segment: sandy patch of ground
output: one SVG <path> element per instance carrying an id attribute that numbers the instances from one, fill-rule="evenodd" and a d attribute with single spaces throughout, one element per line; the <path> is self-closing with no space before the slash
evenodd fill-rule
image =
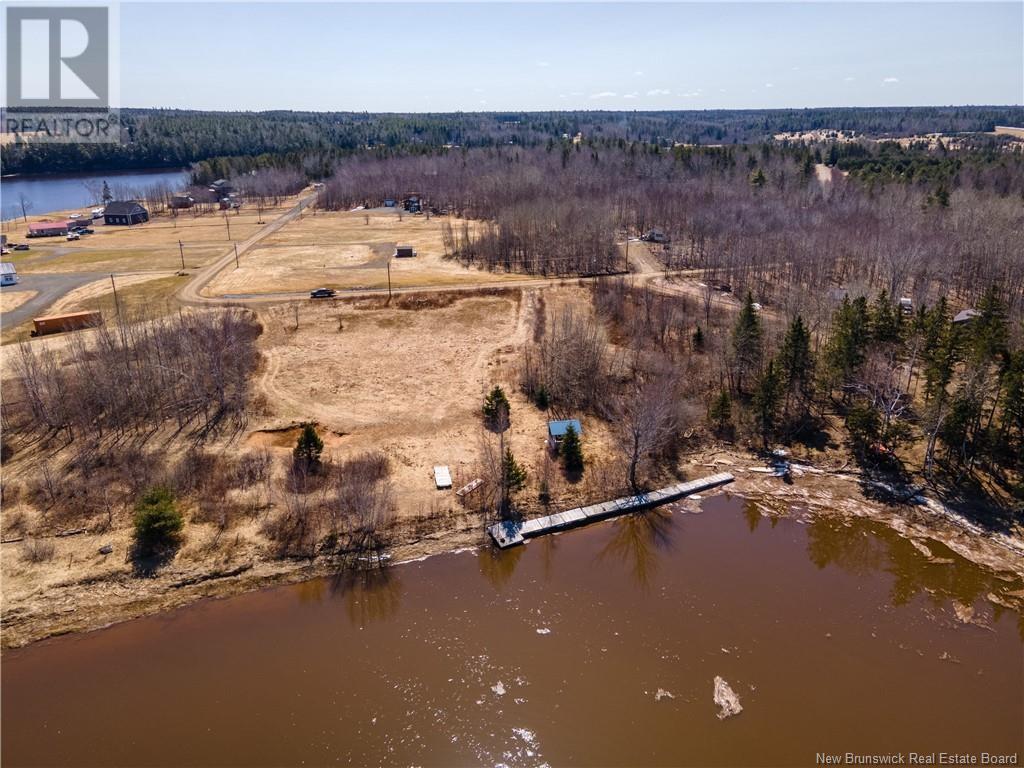
<path id="1" fill-rule="evenodd" d="M 321 212 L 303 215 L 266 238 L 241 257 L 239 267 L 226 269 L 210 284 L 212 294 L 242 294 L 309 290 L 317 287 L 348 288 L 387 288 L 389 263 L 391 283 L 394 287 L 500 282 L 522 277 L 467 268 L 443 257 L 442 224 L 448 222 L 456 229 L 462 226 L 462 220 L 441 217 L 401 216 L 395 211 Z M 396 245 L 412 245 L 418 254 L 413 258 L 392 259 Z"/>
<path id="2" fill-rule="evenodd" d="M 37 291 L 29 290 L 4 290 L 0 292 L 0 314 L 11 311 L 19 307 L 37 295 Z"/>

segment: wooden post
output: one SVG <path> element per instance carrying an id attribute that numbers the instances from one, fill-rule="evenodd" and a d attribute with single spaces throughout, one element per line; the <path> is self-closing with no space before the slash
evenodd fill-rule
<path id="1" fill-rule="evenodd" d="M 183 245 L 181 240 L 179 239 L 178 243 L 179 245 L 179 249 L 181 260 L 181 266 L 183 272 L 185 269 L 185 265 L 183 251 Z"/>
<path id="2" fill-rule="evenodd" d="M 230 221 L 226 211 L 225 212 L 224 218 L 227 230 L 227 237 L 229 241 L 231 240 L 230 229 Z"/>
<path id="3" fill-rule="evenodd" d="M 386 262 L 387 270 L 388 289 L 389 301 L 390 302 L 392 295 L 392 287 L 390 273 L 390 264 L 391 258 L 389 257 Z"/>
<path id="4" fill-rule="evenodd" d="M 239 268 L 239 259 L 238 252 L 237 243 L 234 243 L 234 252 L 236 264 L 236 269 Z"/>

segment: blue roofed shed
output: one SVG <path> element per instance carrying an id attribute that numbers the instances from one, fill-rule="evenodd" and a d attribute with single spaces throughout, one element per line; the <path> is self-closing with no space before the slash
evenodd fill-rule
<path id="1" fill-rule="evenodd" d="M 549 435 L 548 440 L 549 444 L 552 449 L 556 448 L 563 440 L 570 426 L 573 428 L 577 435 L 581 436 L 583 432 L 581 422 L 576 419 L 567 419 L 565 420 L 556 420 L 548 422 L 548 431 Z"/>

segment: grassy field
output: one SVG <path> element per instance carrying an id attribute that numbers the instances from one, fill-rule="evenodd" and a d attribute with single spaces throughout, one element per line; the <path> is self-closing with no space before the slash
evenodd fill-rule
<path id="1" fill-rule="evenodd" d="M 180 269 L 183 249 L 186 270 L 204 266 L 230 250 L 234 242 L 242 242 L 260 230 L 265 222 L 272 220 L 292 207 L 296 201 L 290 197 L 278 206 L 264 210 L 261 218 L 254 208 L 243 208 L 233 212 L 212 211 L 204 214 L 185 212 L 173 217 L 167 213 L 155 216 L 147 223 L 130 227 L 104 225 L 101 220 L 88 223 L 95 233 L 70 242 L 61 237 L 25 239 L 26 224 L 19 220 L 4 221 L 2 229 L 10 241 L 29 243 L 30 251 L 12 251 L 10 258 L 22 273 L 99 272 L 125 272 Z M 63 218 L 69 211 L 28 218 L 30 222 Z"/>
<path id="2" fill-rule="evenodd" d="M 500 282 L 520 276 L 469 269 L 445 257 L 441 225 L 447 221 L 456 229 L 462 226 L 462 220 L 433 217 L 400 215 L 395 211 L 375 210 L 305 214 L 265 239 L 242 257 L 239 269 L 227 269 L 212 282 L 210 292 L 215 295 L 309 290 L 321 286 L 342 289 L 387 287 L 389 262 L 392 285 L 397 287 L 443 285 L 466 283 Z M 406 259 L 392 259 L 396 245 L 413 245 L 418 256 Z"/>

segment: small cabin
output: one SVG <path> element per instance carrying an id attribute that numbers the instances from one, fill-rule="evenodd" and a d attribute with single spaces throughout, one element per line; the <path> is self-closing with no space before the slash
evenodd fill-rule
<path id="1" fill-rule="evenodd" d="M 582 436 L 583 432 L 581 422 L 577 419 L 568 419 L 564 420 L 556 420 L 548 422 L 548 445 L 553 450 L 557 450 L 563 441 L 570 427 L 575 431 L 578 436 Z"/>
<path id="2" fill-rule="evenodd" d="M 901 313 L 905 315 L 909 315 L 913 314 L 914 308 L 912 299 L 908 297 L 903 297 L 899 299 L 899 306 Z"/>
<path id="3" fill-rule="evenodd" d="M 395 258 L 411 258 L 416 256 L 416 252 L 412 245 L 398 245 L 394 255 Z"/>
<path id="4" fill-rule="evenodd" d="M 0 263 L 0 285 L 5 286 L 14 285 L 19 282 L 16 269 L 15 264 L 10 262 Z"/>

